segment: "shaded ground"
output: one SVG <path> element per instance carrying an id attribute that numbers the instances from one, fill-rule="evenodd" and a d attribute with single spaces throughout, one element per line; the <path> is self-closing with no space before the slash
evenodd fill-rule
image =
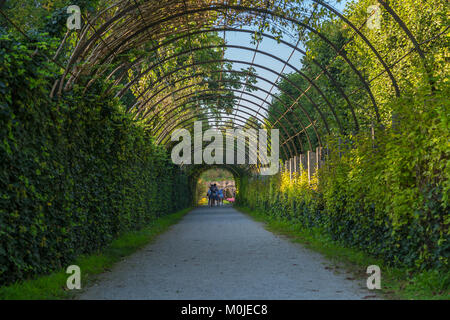
<path id="1" fill-rule="evenodd" d="M 200 207 L 191 212 L 179 223 L 163 234 L 153 243 L 116 265 L 112 270 L 99 276 L 98 281 L 80 295 L 79 299 L 361 299 L 374 293 L 365 288 L 365 280 L 349 280 L 349 274 L 336 274 L 325 266 L 330 263 L 318 254 L 264 229 L 263 225 L 228 206 L 216 208 Z"/>

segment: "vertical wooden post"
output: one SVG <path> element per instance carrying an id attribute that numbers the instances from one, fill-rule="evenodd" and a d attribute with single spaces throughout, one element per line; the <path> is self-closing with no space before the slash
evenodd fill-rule
<path id="1" fill-rule="evenodd" d="M 300 157 L 300 163 L 303 169 L 301 170 L 303 174 L 303 171 L 307 170 L 307 163 L 306 159 L 307 161 L 305 154 L 301 154 Z"/>
<path id="2" fill-rule="evenodd" d="M 308 151 L 307 153 L 308 177 L 308 181 L 310 182 L 315 172 L 316 157 L 316 153 L 311 151 Z"/>
<path id="3" fill-rule="evenodd" d="M 322 167 L 322 149 L 321 147 L 317 147 L 316 150 L 316 168 L 317 170 Z"/>
<path id="4" fill-rule="evenodd" d="M 289 172 L 289 177 L 291 180 L 291 163 L 290 159 L 287 159 L 285 162 L 285 169 L 288 174 Z"/>
<path id="5" fill-rule="evenodd" d="M 298 156 L 294 156 L 293 161 L 293 168 L 295 169 L 293 169 L 295 173 L 298 173 Z"/>
<path id="6" fill-rule="evenodd" d="M 291 181 L 292 179 L 292 162 L 290 157 L 288 160 L 289 173 L 289 177 Z"/>
<path id="7" fill-rule="evenodd" d="M 303 174 L 302 173 L 302 168 L 303 158 L 303 154 L 300 154 L 299 157 L 299 175 Z M 304 166 L 303 167 L 304 169 Z"/>

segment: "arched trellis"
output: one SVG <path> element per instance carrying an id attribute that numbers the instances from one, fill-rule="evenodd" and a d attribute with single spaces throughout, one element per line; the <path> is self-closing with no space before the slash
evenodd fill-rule
<path id="1" fill-rule="evenodd" d="M 187 51 L 181 52 L 166 58 L 142 72 L 125 86 L 125 88 L 129 88 L 141 77 L 145 75 L 156 67 L 171 59 L 175 58 L 179 56 L 192 53 L 194 51 L 215 48 L 236 48 L 256 52 L 268 56 L 277 61 L 283 62 L 284 61 L 274 55 L 261 50 L 259 50 L 242 46 L 230 45 L 217 45 L 215 46 L 208 46 L 200 48 L 193 48 Z M 319 110 L 317 103 L 313 99 L 297 86 L 293 83 L 284 75 L 268 67 L 253 63 L 249 63 L 245 61 L 232 59 L 222 59 L 223 62 L 230 62 L 249 65 L 271 72 L 275 74 L 284 80 L 289 82 L 298 90 L 300 94 L 305 95 L 315 108 Z M 323 92 L 314 81 L 288 62 L 284 63 L 295 71 L 310 83 L 314 87 L 325 102 L 333 114 L 342 131 L 342 127 L 333 106 L 332 105 Z M 354 120 L 357 129 L 359 125 L 353 107 L 348 98 L 346 98 Z M 190 66 L 196 66 L 209 63 L 209 61 L 204 61 L 184 66 L 184 67 L 177 70 L 178 71 Z M 149 85 L 144 91 L 139 94 L 138 99 L 150 89 Z M 164 77 L 151 84 L 152 86 L 163 80 L 166 77 Z M 374 111 L 378 114 L 378 108 Z M 123 89 L 121 93 L 123 95 Z M 323 121 L 327 121 L 324 118 Z"/>
<path id="2" fill-rule="evenodd" d="M 251 34 L 255 31 L 233 28 L 215 28 L 207 30 L 200 30 L 188 33 L 166 41 L 159 45 L 152 48 L 149 53 L 167 45 L 171 44 L 176 41 L 184 38 L 199 34 L 216 31 L 218 32 L 222 31 L 237 32 Z M 339 84 L 323 65 L 319 63 L 316 59 L 312 58 L 311 61 L 320 68 L 323 73 L 327 76 L 334 87 L 338 90 L 349 106 L 353 109 L 352 105 L 348 97 L 342 88 Z M 263 37 L 278 41 L 283 44 L 302 54 L 302 55 L 306 55 L 305 51 L 281 39 L 277 39 L 273 36 L 269 34 L 265 33 L 260 33 Z M 125 92 L 137 79 L 132 79 L 122 90 L 118 92 L 117 96 L 122 96 Z M 263 53 L 265 52 L 260 50 L 239 46 L 246 50 L 251 50 L 259 53 Z M 121 67 L 119 66 L 110 73 L 107 77 L 109 78 L 118 71 Z M 122 79 L 127 70 L 123 70 L 121 74 L 118 75 L 118 79 Z M 145 94 L 146 90 L 142 91 L 139 96 L 140 97 Z M 151 98 L 146 100 L 141 104 L 146 104 Z M 337 121 L 341 130 L 343 129 L 339 121 Z M 229 46 L 225 45 L 222 47 L 237 47 L 235 46 Z M 229 70 L 221 70 L 221 72 L 226 72 Z M 115 84 L 119 84 L 120 80 L 115 82 Z M 141 57 L 136 60 L 140 61 Z M 357 121 L 355 121 L 357 126 L 358 126 Z M 174 56 L 170 57 L 174 59 Z M 266 80 L 260 77 L 259 78 Z M 150 68 L 150 70 L 154 68 Z"/>
<path id="3" fill-rule="evenodd" d="M 298 104 L 300 109 L 312 125 L 312 119 L 308 112 L 297 99 L 295 99 L 288 93 L 284 93 L 289 97 L 293 103 L 291 105 L 285 113 L 280 115 L 277 122 L 282 118 L 286 118 L 286 113 L 292 110 L 293 105 Z M 280 76 L 293 86 L 298 92 L 303 92 L 297 85 L 287 78 L 279 73 L 274 72 L 275 74 Z M 328 133 L 330 132 L 327 120 L 325 118 L 320 110 L 321 109 L 316 109 L 321 115 Z M 272 82 L 257 75 L 254 77 L 267 82 L 278 88 L 279 88 L 278 84 Z M 144 102 L 143 104 L 149 103 L 157 94 L 161 92 L 164 88 L 155 93 Z M 246 72 L 234 70 L 222 70 L 223 73 L 229 72 L 239 74 L 243 74 Z M 145 116 L 154 110 L 154 105 L 147 109 Z M 183 78 L 182 77 L 179 81 L 185 80 L 193 77 L 197 74 L 194 75 Z M 294 112 L 293 114 L 295 119 L 301 124 L 301 121 Z M 320 136 L 316 129 L 315 132 L 319 142 L 321 141 Z M 256 85 L 250 85 L 258 90 L 265 91 Z M 274 95 L 274 99 L 281 101 L 279 98 Z M 158 79 L 157 82 L 161 83 L 163 79 Z M 137 109 L 141 113 L 142 107 Z M 205 63 L 213 63 L 209 61 Z M 170 73 L 174 73 L 177 71 L 173 71 Z M 244 64 L 248 64 L 245 61 Z M 258 107 L 262 108 L 262 105 Z M 302 125 L 302 130 L 304 127 Z M 227 89 L 231 91 L 233 90 Z M 248 93 L 244 93 L 248 95 Z M 176 83 L 177 81 L 173 82 Z M 164 87 L 167 88 L 168 86 Z M 212 62 L 218 62 L 217 61 Z"/>
<path id="4" fill-rule="evenodd" d="M 167 128 L 172 128 L 178 124 L 178 120 L 189 115 L 194 117 L 195 120 L 196 112 L 190 112 L 188 113 L 177 116 L 172 119 L 167 124 L 161 124 L 155 127 L 155 132 L 162 130 L 168 134 L 172 131 L 167 132 Z M 163 115 L 169 117 L 187 103 L 182 103 L 165 112 Z M 247 106 L 238 103 L 237 105 L 242 108 L 241 112 L 251 117 L 253 109 Z M 287 145 L 290 154 L 294 155 L 298 153 L 297 147 L 293 144 Z M 221 97 L 216 94 L 210 94 L 204 97 L 211 99 L 217 99 Z M 218 115 L 214 113 L 207 113 L 219 116 L 224 119 L 230 119 L 226 113 Z M 283 125 L 282 127 L 281 133 L 284 134 L 285 138 L 290 136 Z M 246 118 L 240 115 L 234 116 L 237 118 L 243 119 L 244 123 L 245 123 Z M 181 97 L 180 99 L 188 97 L 194 95 L 192 94 Z M 242 99 L 250 103 L 254 103 L 252 101 L 247 99 Z M 304 150 L 301 141 L 300 142 L 301 150 Z M 272 125 L 269 120 L 265 119 L 271 125 Z M 250 112 L 244 111 L 249 110 Z M 207 90 L 203 92 L 207 92 Z"/>
<path id="5" fill-rule="evenodd" d="M 168 115 L 175 111 L 180 107 L 182 107 L 191 102 L 189 101 L 185 103 L 177 106 L 169 110 L 161 109 L 157 112 L 153 113 L 151 118 L 148 121 L 148 123 L 152 123 L 152 120 L 156 117 L 162 112 Z M 241 98 L 241 100 L 245 101 L 258 107 L 265 111 L 270 111 L 264 107 L 262 107 L 253 101 L 245 98 Z M 274 124 L 270 122 L 268 118 L 262 114 L 257 111 L 256 112 L 253 110 L 253 113 L 255 113 L 263 118 L 262 120 L 267 121 L 272 129 L 274 126 Z M 188 98 L 195 94 L 190 94 L 179 97 L 172 102 L 172 105 L 176 101 Z M 284 133 L 286 133 L 287 137 L 291 137 L 285 126 L 281 122 L 280 124 L 281 128 Z M 209 92 L 219 91 L 220 90 L 208 89 L 196 91 L 196 93 L 200 93 Z M 257 96 L 250 93 L 245 93 L 256 100 L 263 100 L 262 98 Z M 307 132 L 306 134 L 310 148 L 312 148 L 311 141 Z M 233 89 L 227 89 L 227 91 L 236 92 L 240 92 L 239 90 Z M 286 120 L 290 126 L 290 129 L 294 127 L 286 117 Z M 306 130 L 306 128 L 300 120 L 298 120 L 303 129 Z M 243 107 L 243 105 L 238 103 L 234 103 L 236 106 Z M 219 95 L 216 95 L 215 98 L 221 99 L 223 97 Z M 183 91 L 185 89 L 190 86 L 187 86 L 180 89 L 179 91 Z M 317 135 L 319 143 L 320 143 L 320 137 L 321 136 Z M 298 140 L 299 144 L 302 145 L 301 140 Z M 296 149 L 295 145 L 293 149 Z M 251 109 L 247 107 L 250 111 Z M 248 114 L 251 116 L 253 114 Z"/>
<path id="6" fill-rule="evenodd" d="M 185 129 L 191 126 L 193 121 L 197 121 L 208 120 L 208 116 L 214 115 L 210 113 L 206 113 L 200 116 L 190 116 L 186 118 L 182 119 L 177 123 L 173 123 L 169 128 L 164 130 L 158 135 L 157 140 L 158 142 L 162 142 L 166 144 L 168 142 L 172 132 L 176 129 Z M 237 116 L 236 118 L 225 115 L 221 117 L 224 119 L 235 119 L 237 124 L 242 124 L 242 126 L 247 125 L 249 129 L 259 130 L 259 129 L 256 125 L 247 124 L 245 120 L 247 120 L 242 116 Z M 294 156 L 296 153 L 292 152 L 292 150 L 288 144 L 286 146 L 288 150 L 285 149 L 285 145 L 282 145 L 281 147 L 285 157 L 289 156 L 290 157 Z M 269 140 L 267 148 L 269 152 L 271 149 L 271 145 Z M 224 133 L 225 137 L 228 133 Z M 234 128 L 237 129 L 242 129 L 240 128 Z"/>
<path id="7" fill-rule="evenodd" d="M 183 6 L 179 5 L 182 1 L 170 1 L 170 4 L 178 4 L 171 14 L 166 16 L 158 16 L 159 19 L 148 21 L 142 14 L 142 10 L 151 1 L 147 1 L 121 6 L 122 1 L 108 8 L 118 7 L 117 13 L 98 28 L 86 42 L 81 41 L 75 50 L 68 64 L 68 69 L 77 61 L 81 61 L 92 58 L 94 62 L 98 61 L 100 44 L 94 45 L 100 40 L 108 49 L 101 59 L 105 64 L 114 60 L 115 52 L 122 52 L 125 47 L 143 33 L 152 34 L 148 31 L 154 27 L 182 17 L 187 17 L 206 12 L 221 12 L 225 10 L 232 10 L 236 12 L 248 12 L 258 15 L 267 15 L 291 22 L 317 35 L 333 49 L 337 55 L 341 56 L 358 77 L 371 99 L 378 122 L 380 120 L 376 102 L 368 83 L 346 55 L 319 31 L 297 19 L 282 14 L 273 7 L 270 0 L 266 7 L 251 7 L 251 1 L 240 1 L 238 5 L 232 5 L 215 1 L 214 5 L 204 6 L 204 1 L 198 1 L 199 7 L 191 5 L 187 6 L 185 2 Z M 137 10 L 142 19 L 143 26 L 134 32 L 130 32 L 126 35 L 120 35 L 115 42 L 115 46 L 109 46 L 107 41 L 101 37 L 106 32 L 120 26 L 120 19 Z M 385 70 L 398 96 L 400 91 L 396 81 L 389 67 L 374 47 L 359 29 L 355 26 L 338 11 L 328 4 L 318 0 L 312 1 L 328 10 L 340 19 L 355 32 L 371 50 Z M 405 32 L 425 64 L 425 59 L 420 47 L 412 34 L 391 7 L 385 1 L 379 1 Z M 327 68 L 319 65 L 330 81 L 341 93 L 353 113 L 356 128 L 358 128 L 357 120 L 351 107 L 351 102 L 343 91 L 339 89 L 339 84 L 326 73 Z M 196 30 L 188 25 L 188 28 L 180 28 L 180 38 L 203 32 L 210 32 L 215 30 Z M 286 138 L 285 144 L 302 134 L 307 132 L 303 127 L 293 135 Z M 67 83 L 73 83 L 82 72 L 82 68 L 77 69 L 74 76 L 70 77 Z M 241 47 L 241 49 L 263 53 L 259 50 Z M 201 50 L 191 46 L 190 50 L 182 54 L 192 53 L 193 50 Z M 309 125 L 315 126 L 316 119 L 309 119 Z M 285 119 L 288 111 L 284 114 L 280 115 L 276 123 L 281 119 Z M 64 77 L 58 82 L 61 90 L 64 81 Z M 95 18 L 99 18 L 109 9 L 106 9 Z M 96 53 L 91 52 L 90 57 L 86 56 L 90 51 L 96 49 Z M 109 76 L 122 68 L 117 67 Z M 82 35 L 87 35 L 87 26 Z M 308 97 L 305 91 L 300 95 Z M 221 28 L 225 31 L 234 28 Z M 316 88 L 313 80 L 310 85 Z M 302 52 L 296 45 L 295 50 Z M 326 95 L 322 98 L 327 101 Z M 272 36 L 265 34 L 266 38 Z M 272 58 L 278 58 L 272 55 Z M 227 47 L 226 43 L 223 47 Z"/>
<path id="8" fill-rule="evenodd" d="M 253 65 L 261 68 L 273 73 L 281 78 L 287 82 L 291 85 L 300 93 L 305 92 L 301 88 L 284 75 L 263 66 L 255 64 Z M 314 123 L 308 112 L 297 99 L 294 99 L 294 103 L 291 105 L 290 109 L 286 111 L 286 113 L 292 109 L 293 105 L 298 105 L 300 109 L 304 114 L 309 121 L 313 128 L 320 142 L 320 138 Z M 248 65 L 251 63 L 244 61 L 240 60 L 224 59 L 219 60 L 212 60 L 208 61 L 200 62 L 196 64 L 190 64 L 193 65 L 198 65 L 211 63 L 223 61 L 227 62 L 238 63 Z M 312 104 L 321 117 L 325 126 L 329 133 L 329 128 L 328 123 L 319 107 L 317 105 L 312 99 L 308 99 Z M 184 69 L 186 66 L 175 69 L 169 73 L 173 74 L 180 70 Z M 282 114 L 277 120 L 278 123 L 283 116 Z M 157 83 L 159 83 L 163 80 L 158 78 Z M 305 126 L 302 126 L 302 130 L 304 130 Z M 334 108 L 329 104 L 331 109 Z M 261 77 L 255 76 L 259 79 Z M 167 75 L 163 76 L 167 78 Z M 238 72 L 237 70 L 233 72 Z"/>
<path id="9" fill-rule="evenodd" d="M 245 168 L 244 172 L 245 171 L 257 171 L 258 165 L 252 164 L 229 164 L 224 161 L 223 163 L 207 164 L 203 163 L 200 165 L 209 165 L 207 166 L 216 165 L 222 165 L 229 166 L 234 168 L 236 167 Z M 256 159 L 262 159 L 257 152 L 255 152 L 249 148 L 248 141 L 245 141 L 245 150 L 243 151 L 239 149 L 235 150 L 235 155 L 241 155 L 245 157 L 253 157 Z M 202 146 L 198 146 L 200 147 L 191 149 L 191 160 L 196 150 L 203 152 Z M 184 163 L 180 164 L 180 166 L 197 166 L 200 164 L 196 164 L 192 161 L 188 164 Z M 225 151 L 226 153 L 226 149 L 223 145 L 222 148 L 216 148 L 223 152 Z M 168 142 L 169 146 L 176 143 L 176 141 L 172 141 Z"/>
<path id="10" fill-rule="evenodd" d="M 256 85 L 246 85 L 256 89 L 267 94 L 287 108 L 288 107 L 285 102 L 281 100 L 278 96 Z M 285 119 L 288 124 L 288 128 L 293 128 L 293 126 L 290 122 L 289 118 L 284 114 L 279 113 L 276 111 L 272 111 L 280 116 L 280 120 L 281 118 Z M 195 74 L 191 76 L 185 77 L 175 81 L 175 83 L 197 76 L 201 76 L 203 74 Z M 158 94 L 168 88 L 167 86 L 161 89 L 152 95 L 148 100 L 150 100 Z M 267 102 L 261 98 L 247 92 L 243 92 L 243 93 L 252 97 L 258 100 L 263 100 L 263 102 Z M 227 70 L 222 73 L 239 73 L 241 74 L 246 73 L 241 71 Z M 154 114 L 155 105 L 154 105 L 147 109 L 148 113 L 152 112 Z M 292 114 L 297 122 L 301 123 L 301 121 L 298 117 L 296 113 L 293 112 Z M 274 86 L 278 88 L 277 84 L 268 80 L 263 80 Z M 269 112 L 269 110 L 261 105 L 257 106 L 264 111 Z M 198 84 L 193 85 L 189 85 L 181 88 L 180 91 L 191 87 Z M 243 85 L 246 83 L 238 81 L 231 81 L 238 84 Z M 296 100 L 288 93 L 285 94 L 293 101 Z M 221 83 L 232 82 L 229 80 L 220 80 Z M 241 92 L 243 90 L 230 89 L 226 89 L 232 91 Z M 258 78 L 263 79 L 262 77 L 256 76 L 254 77 Z M 320 143 L 320 135 L 318 135 L 318 139 Z M 215 71 L 211 73 L 217 72 L 221 72 L 219 71 Z M 166 97 L 171 95 L 169 93 Z M 149 123 L 152 119 L 150 117 Z M 138 112 L 142 110 L 140 108 Z"/>
<path id="11" fill-rule="evenodd" d="M 201 115 L 192 115 L 184 119 L 180 120 L 180 122 L 173 123 L 169 128 L 167 128 L 157 136 L 156 141 L 160 143 L 167 144 L 172 131 L 176 129 L 185 129 L 191 126 L 193 121 L 200 121 L 212 119 L 208 116 L 216 116 L 212 113 L 208 112 Z M 242 116 L 238 115 L 235 120 L 238 124 L 242 124 L 242 127 L 247 124 L 251 129 L 259 130 L 260 128 L 252 124 L 248 124 L 246 121 L 247 119 Z M 283 144 L 281 147 L 285 157 L 287 158 L 291 157 L 295 155 L 289 147 L 289 145 L 286 145 L 288 148 L 287 152 Z M 234 119 L 234 118 L 226 115 L 222 115 L 221 118 L 224 119 Z M 268 150 L 270 150 L 270 144 L 268 144 Z"/>
<path id="12" fill-rule="evenodd" d="M 171 71 L 169 74 L 173 74 L 177 72 L 186 68 L 186 67 L 203 65 L 212 63 L 223 62 L 237 63 L 251 66 L 260 68 L 270 72 L 278 76 L 284 80 L 292 85 L 300 94 L 304 94 L 308 99 L 314 107 L 316 111 L 320 114 L 322 119 L 324 123 L 328 123 L 324 116 L 322 112 L 316 102 L 308 95 L 297 85 L 291 81 L 288 77 L 267 67 L 257 64 L 241 60 L 229 59 L 222 59 L 220 60 L 213 60 L 205 61 L 189 64 Z M 325 95 L 322 91 L 312 80 L 305 76 L 308 81 L 314 86 L 323 98 L 326 103 L 333 114 L 342 132 L 342 127 L 333 106 L 331 104 L 328 100 Z M 305 108 L 301 106 L 297 98 L 294 104 L 298 104 L 303 112 L 310 122 L 311 125 L 312 121 L 308 113 Z M 169 76 L 165 74 L 164 76 L 155 81 L 152 85 L 158 84 Z M 151 86 L 148 86 L 141 95 L 149 90 Z M 355 124 L 358 128 L 358 123 L 354 115 Z M 250 49 L 250 51 L 254 51 L 258 52 L 258 50 Z M 146 74 L 150 69 L 150 68 L 143 73 Z M 355 111 L 352 111 L 353 116 Z M 299 69 L 294 68 L 295 71 Z M 230 47 L 236 47 L 235 45 Z M 203 47 L 198 49 L 204 49 Z M 328 127 L 328 124 L 325 125 Z"/>
<path id="13" fill-rule="evenodd" d="M 257 170 L 258 166 L 264 163 L 268 163 L 269 159 L 268 155 L 263 157 L 258 151 L 251 148 L 251 143 L 249 143 L 248 139 L 244 139 L 244 145 L 245 149 L 243 151 L 239 148 L 235 148 L 234 152 L 235 160 L 237 155 L 243 156 L 245 158 L 249 158 L 251 157 L 259 162 L 256 164 L 248 163 L 250 164 L 236 164 L 231 164 L 234 166 L 244 166 L 249 165 L 254 171 Z M 198 147 L 191 148 L 191 159 L 196 151 L 203 152 L 203 145 L 196 146 Z M 227 151 L 226 144 L 221 144 L 223 145 L 218 147 L 214 150 L 223 152 L 224 155 Z M 228 132 L 223 132 L 223 136 L 229 137 Z M 216 163 L 219 164 L 224 164 L 231 165 L 230 163 L 226 163 L 224 160 L 223 163 Z M 270 143 L 268 146 L 268 150 L 270 153 Z M 237 127 L 233 129 L 238 129 Z M 166 143 L 170 144 L 169 142 Z M 173 142 L 175 141 L 170 141 Z"/>
<path id="14" fill-rule="evenodd" d="M 150 25 L 146 25 L 144 29 L 140 29 L 138 32 L 127 38 L 118 46 L 121 46 L 125 42 L 129 41 L 130 37 L 134 37 L 139 32 L 144 32 L 153 25 L 155 25 L 166 22 L 181 16 L 208 11 L 218 11 L 222 9 L 231 9 L 246 12 L 246 11 L 255 12 L 271 15 L 279 18 L 284 19 L 301 26 L 317 34 L 332 47 L 334 47 L 332 43 L 323 35 L 318 31 L 310 27 L 295 19 L 281 15 L 278 13 L 269 11 L 268 9 L 262 8 L 256 8 L 241 6 L 220 5 L 218 3 L 217 5 L 204 8 L 200 8 L 193 10 L 187 10 L 182 13 L 177 13 L 170 17 L 165 17 L 160 21 L 154 22 Z M 315 2 L 328 9 L 341 19 L 359 35 L 375 54 L 380 62 L 384 67 L 394 82 L 394 87 L 398 88 L 395 83 L 395 80 L 387 65 L 382 58 L 377 52 L 376 50 L 363 34 L 349 21 L 346 18 L 330 5 L 318 0 L 312 0 Z M 111 54 L 118 48 L 114 48 L 110 53 Z M 117 17 L 123 16 L 124 12 Z M 138 7 L 134 9 L 139 9 L 139 4 Z"/>
<path id="15" fill-rule="evenodd" d="M 188 176 L 190 176 L 194 182 L 196 182 L 199 174 L 202 172 L 210 169 L 217 168 L 223 168 L 229 170 L 234 176 L 236 184 L 238 183 L 238 178 L 242 176 L 252 175 L 258 173 L 258 166 L 251 164 L 230 164 L 226 163 L 218 164 L 207 164 L 204 163 L 200 164 L 181 164 L 180 166 L 183 170 L 188 171 Z M 249 149 L 246 148 L 244 156 L 248 156 Z M 192 148 L 192 152 L 196 151 Z M 241 149 L 236 152 L 241 152 Z M 169 144 L 175 142 L 168 142 Z M 194 174 L 197 172 L 198 174 Z"/>
<path id="16" fill-rule="evenodd" d="M 102 59 L 105 61 L 119 48 L 129 41 L 138 34 L 146 31 L 153 26 L 161 24 L 179 17 L 192 15 L 196 13 L 211 11 L 229 10 L 228 9 L 244 12 L 253 12 L 270 15 L 278 18 L 283 19 L 298 25 L 318 35 L 323 40 L 344 59 L 358 76 L 368 91 L 375 106 L 377 105 L 366 82 L 362 76 L 343 52 L 342 52 L 325 36 L 319 31 L 305 24 L 298 20 L 271 11 L 266 8 L 247 7 L 240 5 L 215 4 L 214 6 L 208 6 L 190 10 L 185 7 L 183 12 L 173 14 L 158 21 L 154 21 L 122 40 L 122 42 L 116 47 L 109 50 L 109 54 Z M 312 0 L 315 2 L 324 7 L 332 12 L 342 20 L 360 36 L 369 47 L 383 66 L 393 82 L 395 88 L 398 94 L 398 87 L 392 73 L 387 65 L 377 51 L 370 42 L 358 29 L 355 25 L 354 25 L 333 7 L 319 0 Z M 135 6 L 130 6 L 116 16 L 110 19 L 106 24 L 108 25 L 121 17 L 128 12 L 134 9 L 139 9 L 139 5 Z M 91 37 L 88 42 L 89 43 L 94 39 Z M 105 30 L 97 30 L 97 33 Z M 97 36 L 101 37 L 101 33 Z"/>

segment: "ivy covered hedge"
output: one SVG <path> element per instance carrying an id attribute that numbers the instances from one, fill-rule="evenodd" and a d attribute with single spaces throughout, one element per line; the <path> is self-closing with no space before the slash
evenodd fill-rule
<path id="1" fill-rule="evenodd" d="M 77 255 L 92 252 L 103 247 L 124 230 L 137 229 L 151 221 L 155 217 L 187 207 L 192 202 L 187 178 L 170 162 L 170 158 L 164 149 L 154 144 L 152 138 L 141 126 L 126 115 L 119 101 L 109 96 L 102 96 L 103 88 L 101 82 L 85 93 L 78 88 L 58 99 L 49 99 L 50 87 L 58 71 L 57 67 L 35 53 L 35 49 L 45 52 L 50 43 L 40 42 L 25 45 L 0 34 L 0 284 L 5 284 L 67 266 Z"/>
<path id="2" fill-rule="evenodd" d="M 348 140 L 346 144 L 341 143 L 341 158 L 338 153 L 337 137 L 328 141 L 331 153 L 325 164 L 309 184 L 306 172 L 290 180 L 289 173 L 283 172 L 266 180 L 241 178 L 237 203 L 265 212 L 276 218 L 293 220 L 307 228 L 315 228 L 330 235 L 334 240 L 346 246 L 358 248 L 370 254 L 384 259 L 388 264 L 418 270 L 435 268 L 448 270 L 450 251 L 450 224 L 449 205 L 450 183 L 450 133 L 448 129 L 448 101 L 449 89 L 444 89 L 431 96 L 418 94 L 394 101 L 392 107 L 401 117 L 397 128 L 377 132 L 376 141 L 372 140 L 370 135 L 361 133 L 357 136 L 341 138 Z"/>

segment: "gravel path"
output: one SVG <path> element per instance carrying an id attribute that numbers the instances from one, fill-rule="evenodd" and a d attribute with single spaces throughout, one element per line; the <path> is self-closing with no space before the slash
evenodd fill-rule
<path id="1" fill-rule="evenodd" d="M 365 279 L 351 280 L 350 275 L 344 273 L 336 274 L 327 266 L 331 263 L 320 255 L 282 237 L 265 230 L 262 224 L 255 221 L 229 206 L 216 208 L 200 207 L 190 213 L 151 244 L 115 265 L 111 271 L 100 275 L 95 284 L 88 288 L 80 295 L 79 299 L 361 299 L 375 294 L 365 289 Z"/>

